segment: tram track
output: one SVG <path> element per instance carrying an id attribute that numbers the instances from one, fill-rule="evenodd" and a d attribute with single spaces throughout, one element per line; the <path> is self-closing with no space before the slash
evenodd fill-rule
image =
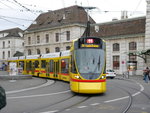
<path id="1" fill-rule="evenodd" d="M 132 94 L 130 92 L 123 88 L 118 86 L 114 86 L 117 87 L 122 90 L 128 94 L 129 95 L 125 97 L 129 98 L 128 103 L 127 104 L 121 112 L 122 113 L 127 113 L 132 105 L 133 99 Z"/>
<path id="2" fill-rule="evenodd" d="M 50 113 L 48 112 L 52 113 L 51 112 L 55 113 L 59 113 L 65 111 L 65 110 L 69 110 L 73 107 L 78 105 L 84 102 L 90 98 L 92 96 L 87 96 L 79 94 L 74 94 L 73 92 L 73 95 L 60 101 L 50 104 L 46 106 L 42 107 L 30 112 L 26 112 L 29 113 L 38 113 L 36 112 L 41 113 Z M 52 109 L 54 108 L 59 108 L 57 109 Z"/>
<path id="3" fill-rule="evenodd" d="M 139 94 L 144 96 L 149 100 L 150 100 L 150 96 L 144 92 L 144 88 L 141 84 L 134 80 L 122 79 L 125 81 L 132 82 L 133 84 L 133 82 L 141 87 L 139 88 L 141 89 L 134 88 L 130 86 L 125 85 L 127 86 L 115 86 L 122 90 L 128 93 L 128 96 L 129 100 L 127 106 L 126 104 L 126 108 L 120 113 L 128 113 L 131 109 L 132 105 L 133 107 L 134 99 L 133 98 L 138 95 L 139 95 Z M 132 93 L 129 91 L 127 90 L 138 91 L 136 93 Z M 118 85 L 120 85 L 119 83 Z"/>

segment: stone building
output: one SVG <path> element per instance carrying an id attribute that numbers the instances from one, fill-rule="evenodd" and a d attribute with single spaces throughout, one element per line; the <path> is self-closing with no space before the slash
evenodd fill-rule
<path id="1" fill-rule="evenodd" d="M 128 19 L 118 20 L 110 22 L 98 24 L 96 24 L 92 27 L 91 31 L 91 35 L 100 37 L 106 40 L 106 53 L 107 51 L 106 60 L 106 65 L 107 69 L 113 69 L 118 73 L 116 74 L 121 74 L 129 70 L 130 74 L 138 74 L 136 75 L 142 74 L 143 71 L 142 71 L 145 64 L 144 60 L 141 58 L 137 56 L 130 54 L 128 53 L 131 53 L 144 50 L 145 44 L 145 17 L 137 17 L 139 18 L 134 18 Z M 95 26 L 97 26 L 99 30 L 98 32 L 95 32 Z"/>
<path id="2" fill-rule="evenodd" d="M 147 2 L 147 11 L 146 20 L 146 24 L 145 37 L 145 50 L 148 50 L 149 51 L 149 55 L 145 56 L 147 57 L 147 65 L 146 66 L 150 67 L 150 0 L 146 0 Z"/>
<path id="3" fill-rule="evenodd" d="M 24 43 L 23 34 L 23 30 L 22 30 L 18 28 L 11 28 L 13 29 L 9 29 L 1 31 L 0 32 L 0 65 L 1 67 L 1 63 L 4 62 L 6 62 L 4 61 L 8 59 L 6 58 L 13 57 L 16 53 L 20 52 L 23 53 L 24 51 Z"/>
<path id="4" fill-rule="evenodd" d="M 70 7 L 44 13 L 38 16 L 36 20 L 27 28 L 24 35 L 25 43 L 25 55 L 41 54 L 53 52 L 57 52 L 70 49 L 70 44 L 72 40 L 80 37 L 84 33 L 86 26 L 87 18 L 87 14 L 83 7 L 77 6 L 72 6 Z M 93 19 L 91 17 L 90 19 L 91 23 L 95 23 Z"/>

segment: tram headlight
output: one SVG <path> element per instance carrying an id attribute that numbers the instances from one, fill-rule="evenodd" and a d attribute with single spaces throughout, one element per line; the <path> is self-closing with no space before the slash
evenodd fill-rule
<path id="1" fill-rule="evenodd" d="M 106 76 L 101 76 L 101 79 L 104 79 L 105 77 Z"/>
<path id="2" fill-rule="evenodd" d="M 79 79 L 80 77 L 77 75 L 73 77 L 75 77 L 75 78 Z"/>

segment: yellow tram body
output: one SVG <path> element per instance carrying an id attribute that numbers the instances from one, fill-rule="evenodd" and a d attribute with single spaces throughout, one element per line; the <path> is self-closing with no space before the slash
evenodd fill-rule
<path id="1" fill-rule="evenodd" d="M 88 37 L 84 38 L 78 39 L 74 41 L 73 42 L 70 50 L 61 52 L 36 55 L 23 56 L 18 58 L 9 59 L 8 62 L 16 62 L 17 64 L 17 68 L 22 67 L 22 74 L 27 74 L 39 77 L 56 79 L 65 81 L 70 82 L 70 87 L 71 91 L 78 93 L 94 94 L 98 93 L 102 93 L 106 92 L 106 76 L 105 72 L 106 62 L 106 54 L 105 41 L 101 40 L 100 38 L 94 37 Z"/>

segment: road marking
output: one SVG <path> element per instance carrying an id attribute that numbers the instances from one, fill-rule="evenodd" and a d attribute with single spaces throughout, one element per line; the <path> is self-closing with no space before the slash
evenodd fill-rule
<path id="1" fill-rule="evenodd" d="M 137 92 L 131 95 L 134 96 L 139 95 L 144 89 L 143 85 L 136 81 L 135 81 L 137 85 L 141 86 L 140 87 L 140 91 Z M 104 101 L 104 103 L 107 103 L 121 100 L 129 98 L 129 96 L 124 96 L 126 97 L 123 97 L 115 99 Z"/>
<path id="2" fill-rule="evenodd" d="M 55 113 L 59 111 L 57 110 L 53 110 L 55 111 L 51 111 L 41 112 L 42 113 Z"/>
<path id="3" fill-rule="evenodd" d="M 55 93 L 43 94 L 35 95 L 23 96 L 11 97 L 7 97 L 7 99 L 20 99 L 29 98 L 38 97 L 49 96 L 61 94 L 67 93 L 71 91 L 72 90 L 68 90 L 64 91 Z"/>
<path id="4" fill-rule="evenodd" d="M 119 98 L 106 101 L 103 102 L 106 103 L 117 101 L 122 100 L 130 97 L 128 96 L 123 97 Z"/>
<path id="5" fill-rule="evenodd" d="M 76 108 L 86 108 L 88 106 L 79 106 Z"/>
<path id="6" fill-rule="evenodd" d="M 94 103 L 92 104 L 89 105 L 95 106 L 101 104 L 99 103 Z"/>
<path id="7" fill-rule="evenodd" d="M 54 81 L 50 80 L 49 79 L 46 83 L 36 87 L 33 87 L 24 89 L 11 91 L 7 91 L 6 94 L 19 93 L 20 92 L 27 91 L 40 88 L 48 86 L 54 83 Z"/>

